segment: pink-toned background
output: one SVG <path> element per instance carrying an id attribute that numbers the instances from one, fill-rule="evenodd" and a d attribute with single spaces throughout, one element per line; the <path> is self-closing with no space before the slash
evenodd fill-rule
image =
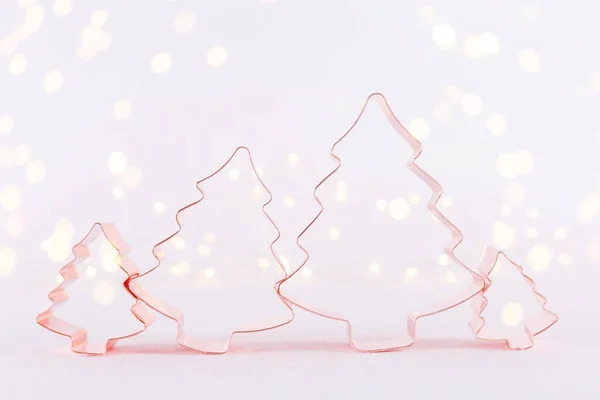
<path id="1" fill-rule="evenodd" d="M 144 393 L 150 398 L 165 396 L 231 398 L 244 395 L 293 398 L 346 396 L 350 398 L 406 396 L 431 398 L 470 393 L 467 397 L 514 398 L 570 397 L 591 399 L 597 391 L 598 303 L 594 297 L 600 259 L 600 193 L 596 157 L 600 144 L 600 54 L 597 50 L 599 6 L 587 1 L 432 2 L 252 0 L 246 1 L 166 1 L 0 0 L 0 317 L 0 393 L 7 398 L 103 397 Z M 119 345 L 111 357 L 81 358 L 68 353 L 68 342 L 35 325 L 34 316 L 50 305 L 45 296 L 56 284 L 58 270 L 70 258 L 70 247 L 82 238 L 95 221 L 113 221 L 132 248 L 132 258 L 143 272 L 155 266 L 151 246 L 175 231 L 174 212 L 200 196 L 194 183 L 219 167 L 239 144 L 248 145 L 274 199 L 267 209 L 283 233 L 276 247 L 292 271 L 303 259 L 294 239 L 318 210 L 311 190 L 334 166 L 328 148 L 352 125 L 368 94 L 383 91 L 397 116 L 425 146 L 420 163 L 446 190 L 440 208 L 466 235 L 457 255 L 473 268 L 487 244 L 503 249 L 536 281 L 561 321 L 528 352 L 510 353 L 476 343 L 466 325 L 472 311 L 466 305 L 419 324 L 420 341 L 403 353 L 364 356 L 347 350 L 343 325 L 300 312 L 292 325 L 269 333 L 234 339 L 230 356 L 206 357 L 184 354 L 174 345 L 175 323 L 161 317 L 148 333 Z M 346 164 L 322 195 L 327 211 L 305 240 L 316 256 L 296 283 L 313 302 L 362 299 L 350 309 L 359 321 L 386 334 L 403 325 L 405 312 L 430 297 L 398 301 L 411 292 L 436 296 L 455 291 L 465 278 L 441 256 L 445 233 L 423 208 L 428 191 L 403 167 L 411 153 L 374 109 L 339 152 Z M 279 304 L 252 292 L 242 298 L 230 284 L 243 275 L 246 289 L 272 282 L 280 273 L 263 238 L 273 234 L 266 220 L 255 219 L 266 194 L 257 191 L 244 159 L 215 180 L 211 209 L 199 209 L 187 226 L 184 246 L 176 243 L 168 261 L 147 284 L 187 310 L 200 312 L 196 328 L 219 335 L 234 321 L 241 302 L 253 313 Z M 65 315 L 93 325 L 98 337 L 128 329 L 132 321 L 126 305 L 132 302 L 118 285 L 122 276 L 103 264 L 101 248 L 91 270 L 87 264 Z M 518 278 L 505 271 L 490 297 L 489 321 L 501 328 L 518 327 L 537 306 Z M 330 285 L 340 274 L 348 278 L 343 289 Z M 373 237 L 395 244 L 371 249 Z M 365 230 L 376 219 L 378 230 Z M 385 299 L 372 297 L 384 289 Z"/>

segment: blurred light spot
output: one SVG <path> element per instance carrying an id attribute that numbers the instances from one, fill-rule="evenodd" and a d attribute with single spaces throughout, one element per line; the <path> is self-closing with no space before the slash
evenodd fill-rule
<path id="1" fill-rule="evenodd" d="M 264 269 L 266 269 L 270 267 L 270 262 L 268 258 L 264 257 L 260 257 L 257 263 L 259 268 Z"/>
<path id="2" fill-rule="evenodd" d="M 508 186 L 506 196 L 508 203 L 512 205 L 516 205 L 522 202 L 524 198 L 524 190 L 522 186 L 518 183 L 512 183 Z"/>
<path id="3" fill-rule="evenodd" d="M 429 135 L 430 130 L 427 122 L 421 119 L 414 119 L 409 121 L 408 129 L 411 135 L 415 138 L 420 141 L 425 140 Z"/>
<path id="4" fill-rule="evenodd" d="M 313 274 L 311 269 L 305 266 L 300 269 L 300 273 L 303 277 L 308 278 L 310 278 L 312 275 Z"/>
<path id="5" fill-rule="evenodd" d="M 53 4 L 53 11 L 54 15 L 58 17 L 62 17 L 66 16 L 71 12 L 73 8 L 73 4 L 72 0 L 55 0 Z"/>
<path id="6" fill-rule="evenodd" d="M 120 182 L 124 185 L 130 188 L 134 188 L 140 184 L 142 180 L 142 171 L 138 167 L 130 166 L 123 171 L 118 175 Z"/>
<path id="7" fill-rule="evenodd" d="M 262 197 L 264 192 L 264 188 L 260 185 L 255 185 L 253 188 L 253 192 L 252 194 L 253 198 L 258 199 Z"/>
<path id="8" fill-rule="evenodd" d="M 537 208 L 533 207 L 527 210 L 527 217 L 531 219 L 535 219 L 539 218 L 540 214 L 539 210 Z"/>
<path id="9" fill-rule="evenodd" d="M 232 168 L 228 170 L 228 178 L 233 181 L 238 180 L 240 174 L 239 170 Z"/>
<path id="10" fill-rule="evenodd" d="M 44 21 L 45 17 L 45 10 L 43 6 L 39 5 L 33 5 L 28 7 L 26 11 L 24 20 L 23 25 L 23 29 L 26 36 L 30 35 L 37 32 L 41 27 Z"/>
<path id="11" fill-rule="evenodd" d="M 405 280 L 411 281 L 415 279 L 418 275 L 419 272 L 417 268 L 413 267 L 409 267 L 404 271 Z"/>
<path id="12" fill-rule="evenodd" d="M 337 201 L 343 202 L 347 200 L 347 194 L 348 184 L 344 181 L 338 181 L 336 184 L 336 190 L 335 197 Z"/>
<path id="13" fill-rule="evenodd" d="M 96 52 L 89 48 L 81 48 L 78 52 L 78 57 L 83 61 L 89 61 L 95 58 Z"/>
<path id="14" fill-rule="evenodd" d="M 338 240 L 340 236 L 340 232 L 338 228 L 335 227 L 331 227 L 329 230 L 328 235 L 330 240 L 335 241 L 337 241 Z"/>
<path id="15" fill-rule="evenodd" d="M 162 202 L 159 201 L 154 204 L 154 208 L 153 206 L 155 212 L 160 213 L 164 212 L 166 208 L 166 205 Z"/>
<path id="16" fill-rule="evenodd" d="M 173 65 L 173 60 L 171 54 L 166 52 L 158 52 L 152 59 L 150 65 L 152 72 L 159 74 L 167 73 L 171 69 Z"/>
<path id="17" fill-rule="evenodd" d="M 540 68 L 540 57 L 537 53 L 532 50 L 523 50 L 519 52 L 518 57 L 518 64 L 525 72 L 532 73 L 538 72 Z"/>
<path id="18" fill-rule="evenodd" d="M 600 91 L 600 71 L 593 73 L 591 80 L 591 82 L 593 90 L 598 91 Z"/>
<path id="19" fill-rule="evenodd" d="M 448 283 L 453 283 L 455 282 L 457 278 L 455 273 L 451 271 L 447 271 L 444 276 L 444 280 Z"/>
<path id="20" fill-rule="evenodd" d="M 437 263 L 442 266 L 448 265 L 449 261 L 449 256 L 445 254 L 440 254 L 442 255 L 438 256 Z"/>
<path id="21" fill-rule="evenodd" d="M 111 284 L 105 281 L 99 281 L 94 284 L 93 290 L 93 297 L 95 301 L 99 304 L 104 306 L 108 306 L 114 302 L 115 296 L 115 291 Z"/>
<path id="22" fill-rule="evenodd" d="M 212 233 L 205 233 L 203 236 L 204 241 L 210 243 L 214 242 L 215 240 L 215 235 Z"/>
<path id="23" fill-rule="evenodd" d="M 6 223 L 6 230 L 9 236 L 15 237 L 21 234 L 24 230 L 24 226 L 22 218 L 17 214 L 13 213 L 8 216 Z"/>
<path id="24" fill-rule="evenodd" d="M 125 99 L 119 99 L 114 103 L 113 108 L 113 114 L 116 120 L 123 120 L 130 116 L 132 109 L 132 104 L 129 100 Z"/>
<path id="25" fill-rule="evenodd" d="M 520 15 L 522 22 L 528 25 L 533 25 L 537 23 L 541 20 L 541 10 L 539 5 L 535 4 L 525 4 L 521 6 Z"/>
<path id="26" fill-rule="evenodd" d="M 468 93 L 463 95 L 461 99 L 461 108 L 464 113 L 471 116 L 476 116 L 482 111 L 483 105 L 482 100 L 475 94 Z"/>
<path id="27" fill-rule="evenodd" d="M 501 213 L 503 216 L 507 216 L 511 213 L 512 209 L 510 205 L 506 205 L 506 204 L 501 206 Z"/>
<path id="28" fill-rule="evenodd" d="M 500 136 L 506 133 L 507 128 L 507 124 L 506 120 L 504 116 L 500 114 L 490 114 L 487 119 L 486 125 L 490 133 L 494 136 Z"/>
<path id="29" fill-rule="evenodd" d="M 212 268 L 207 268 L 204 270 L 204 274 L 205 278 L 210 279 L 212 279 L 215 275 L 215 270 Z"/>
<path id="30" fill-rule="evenodd" d="M 124 194 L 124 190 L 120 187 L 115 187 L 112 192 L 114 197 L 118 199 L 122 198 Z"/>
<path id="31" fill-rule="evenodd" d="M 0 56 L 10 56 L 18 47 L 19 43 L 23 38 L 23 33 L 21 32 L 22 28 L 18 29 L 20 30 L 14 29 L 10 34 L 0 41 Z"/>
<path id="32" fill-rule="evenodd" d="M 30 160 L 32 152 L 29 146 L 25 145 L 19 145 L 15 150 L 14 157 L 15 155 L 15 163 L 20 166 L 24 165 Z"/>
<path id="33" fill-rule="evenodd" d="M 19 75 L 23 74 L 26 70 L 28 64 L 27 60 L 24 55 L 20 54 L 13 56 L 10 61 L 9 68 L 10 73 L 14 74 L 15 75 Z"/>
<path id="34" fill-rule="evenodd" d="M 406 218 L 410 212 L 410 207 L 409 203 L 405 200 L 401 198 L 397 198 L 392 200 L 389 204 L 389 214 L 393 219 L 398 221 Z"/>
<path id="35" fill-rule="evenodd" d="M 36 160 L 29 163 L 26 168 L 26 181 L 31 184 L 35 184 L 41 182 L 45 176 L 46 168 L 40 160 Z"/>
<path id="36" fill-rule="evenodd" d="M 95 267 L 90 265 L 86 268 L 85 272 L 87 276 L 92 277 L 96 276 L 98 271 L 97 270 Z"/>
<path id="37" fill-rule="evenodd" d="M 595 216 L 597 211 L 593 204 L 590 201 L 584 200 L 577 206 L 576 211 L 577 216 L 580 221 L 584 223 L 588 223 L 592 221 Z"/>
<path id="38" fill-rule="evenodd" d="M 287 160 L 290 165 L 294 165 L 298 163 L 299 161 L 299 157 L 298 155 L 294 153 L 289 153 L 287 157 Z"/>
<path id="39" fill-rule="evenodd" d="M 90 20 L 90 24 L 96 28 L 100 28 L 108 21 L 109 15 L 108 11 L 104 9 L 98 9 L 93 12 L 93 13 Z"/>
<path id="40" fill-rule="evenodd" d="M 463 92 L 461 88 L 457 86 L 451 85 L 449 85 L 444 87 L 444 95 L 447 100 L 451 103 L 454 104 L 458 104 L 461 100 L 463 96 Z"/>
<path id="41" fill-rule="evenodd" d="M 379 263 L 375 262 L 369 264 L 368 269 L 370 273 L 375 274 L 379 274 L 381 271 L 381 266 Z"/>
<path id="42" fill-rule="evenodd" d="M 449 105 L 445 104 L 435 104 L 433 114 L 435 119 L 439 121 L 439 122 L 446 123 L 450 122 L 452 118 L 452 109 Z"/>
<path id="43" fill-rule="evenodd" d="M 7 134 L 11 132 L 14 127 L 14 120 L 8 115 L 4 115 L 0 116 L 0 134 Z"/>
<path id="44" fill-rule="evenodd" d="M 62 86 L 64 81 L 63 76 L 61 72 L 57 70 L 49 71 L 44 77 L 43 86 L 44 91 L 49 94 L 56 93 Z"/>
<path id="45" fill-rule="evenodd" d="M 416 205 L 420 203 L 420 196 L 416 194 L 410 194 L 408 198 L 408 202 L 413 205 Z"/>
<path id="46" fill-rule="evenodd" d="M 439 47 L 444 50 L 453 50 L 456 46 L 456 33 L 454 29 L 450 26 L 446 24 L 435 24 L 432 29 L 432 39 L 435 44 Z"/>
<path id="47" fill-rule="evenodd" d="M 528 254 L 528 261 L 533 270 L 538 272 L 546 270 L 550 265 L 552 261 L 552 254 L 551 250 L 549 246 L 544 244 L 538 244 L 531 249 Z"/>
<path id="48" fill-rule="evenodd" d="M 452 206 L 453 204 L 453 200 L 450 198 L 446 196 L 444 196 L 440 199 L 440 203 L 443 207 L 448 208 Z"/>
<path id="49" fill-rule="evenodd" d="M 534 239 L 537 238 L 538 234 L 538 230 L 537 229 L 532 227 L 528 227 L 526 230 L 526 237 L 530 239 Z"/>
<path id="50" fill-rule="evenodd" d="M 214 67 L 220 67 L 226 63 L 228 56 L 228 51 L 224 47 L 219 45 L 215 45 L 208 50 L 206 54 L 206 61 L 209 66 Z"/>
<path id="51" fill-rule="evenodd" d="M 532 154 L 529 151 L 521 150 L 516 153 L 503 153 L 497 158 L 496 167 L 500 176 L 506 179 L 514 179 L 516 176 L 528 174 L 532 172 L 534 163 Z"/>
<path id="52" fill-rule="evenodd" d="M 120 270 L 120 266 L 117 262 L 117 254 L 119 254 L 115 251 L 114 250 L 114 254 L 104 254 L 101 258 L 101 264 L 103 269 L 108 272 L 113 273 L 114 273 Z"/>
<path id="53" fill-rule="evenodd" d="M 378 210 L 383 212 L 387 210 L 388 204 L 386 200 L 382 199 L 376 201 L 376 207 Z"/>
<path id="54" fill-rule="evenodd" d="M 503 324 L 507 327 L 513 327 L 518 325 L 523 319 L 524 312 L 522 307 L 520 303 L 516 302 L 511 302 L 506 304 L 503 308 L 501 312 L 501 319 Z"/>
<path id="55" fill-rule="evenodd" d="M 116 175 L 124 171 L 127 166 L 127 157 L 123 152 L 119 151 L 114 151 L 108 156 L 107 161 L 107 165 L 110 172 Z"/>
<path id="56" fill-rule="evenodd" d="M 184 249 L 186 245 L 184 240 L 180 237 L 178 236 L 174 236 L 170 241 L 170 242 L 173 246 L 175 248 L 178 250 L 180 250 Z"/>
<path id="57" fill-rule="evenodd" d="M 568 266 L 572 265 L 572 260 L 571 256 L 568 255 L 563 253 L 558 256 L 558 261 L 561 265 Z"/>
<path id="58" fill-rule="evenodd" d="M 62 275 L 58 274 L 56 277 L 56 283 L 59 285 L 63 283 L 64 281 L 64 277 L 63 279 Z"/>
<path id="59" fill-rule="evenodd" d="M 202 245 L 198 245 L 197 250 L 198 254 L 201 256 L 208 256 L 211 254 L 211 250 L 209 246 L 208 245 L 200 244 Z"/>
<path id="60" fill-rule="evenodd" d="M 465 40 L 465 53 L 468 58 L 479 59 L 486 56 L 498 54 L 500 48 L 498 39 L 494 34 L 488 32 L 469 36 Z"/>
<path id="61" fill-rule="evenodd" d="M 194 30 L 196 23 L 196 14 L 189 12 L 180 12 L 174 18 L 172 26 L 175 32 L 182 34 L 190 33 Z"/>
<path id="62" fill-rule="evenodd" d="M 421 6 L 418 13 L 421 20 L 428 24 L 433 24 L 435 21 L 437 17 L 435 8 L 431 6 Z"/>
<path id="63" fill-rule="evenodd" d="M 556 239 L 562 239 L 566 238 L 567 234 L 567 232 L 565 228 L 556 228 L 554 232 L 554 235 Z"/>
<path id="64" fill-rule="evenodd" d="M 493 225 L 493 239 L 494 243 L 497 247 L 501 249 L 505 249 L 513 246 L 515 242 L 516 235 L 514 229 L 502 221 L 495 221 Z"/>
<path id="65" fill-rule="evenodd" d="M 290 272 L 291 270 L 291 265 L 288 259 L 284 255 L 281 255 L 280 254 L 279 259 L 285 272 Z"/>
<path id="66" fill-rule="evenodd" d="M 191 268 L 189 263 L 184 261 L 173 265 L 170 268 L 170 273 L 175 276 L 182 276 L 188 273 L 189 273 L 190 269 Z"/>
<path id="67" fill-rule="evenodd" d="M 291 196 L 288 195 L 284 196 L 284 205 L 289 208 L 293 208 L 295 205 L 295 199 Z"/>
<path id="68" fill-rule="evenodd" d="M 0 277 L 4 277 L 9 275 L 15 267 L 17 262 L 17 253 L 10 247 L 5 246 L 0 249 Z"/>
<path id="69" fill-rule="evenodd" d="M 19 191 L 16 187 L 12 186 L 7 186 L 4 190 L 0 191 L 0 205 L 8 212 L 12 212 L 19 208 L 21 196 Z"/>

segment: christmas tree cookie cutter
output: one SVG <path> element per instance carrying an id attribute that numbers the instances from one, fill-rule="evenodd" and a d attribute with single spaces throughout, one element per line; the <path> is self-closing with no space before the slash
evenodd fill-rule
<path id="1" fill-rule="evenodd" d="M 536 288 L 535 282 L 528 276 L 524 272 L 523 267 L 511 260 L 506 254 L 488 246 L 481 261 L 478 268 L 481 275 L 483 276 L 485 284 L 484 290 L 477 295 L 472 299 L 471 304 L 476 313 L 470 323 L 470 327 L 475 333 L 477 338 L 485 340 L 500 341 L 504 342 L 509 349 L 516 350 L 523 350 L 531 348 L 534 343 L 534 337 L 545 331 L 555 324 L 559 319 L 558 315 L 546 308 L 547 300 Z M 519 273 L 528 284 L 541 307 L 541 311 L 536 315 L 524 323 L 524 332 L 520 335 L 511 335 L 486 329 L 486 321 L 482 314 L 488 303 L 485 293 L 490 287 L 492 283 L 490 275 L 498 263 L 500 256 L 503 256 Z"/>
<path id="2" fill-rule="evenodd" d="M 350 127 L 333 145 L 330 150 L 330 155 L 335 159 L 337 166 L 316 185 L 313 191 L 313 196 L 321 209 L 314 218 L 297 237 L 296 242 L 299 247 L 305 254 L 305 258 L 298 268 L 288 275 L 280 285 L 280 293 L 286 301 L 302 309 L 322 317 L 346 323 L 348 341 L 351 347 L 360 352 L 383 352 L 400 350 L 413 344 L 416 338 L 416 324 L 419 319 L 425 317 L 440 313 L 464 303 L 481 293 L 484 288 L 484 278 L 461 262 L 454 252 L 463 239 L 462 232 L 440 212 L 436 205 L 443 192 L 441 185 L 432 177 L 417 165 L 416 161 L 422 152 L 422 144 L 410 134 L 393 113 L 384 95 L 380 93 L 374 93 L 369 95 L 355 122 Z M 342 165 L 342 161 L 334 152 L 337 145 L 349 135 L 358 123 L 365 111 L 368 105 L 373 100 L 377 102 L 393 128 L 413 149 L 413 154 L 407 165 L 408 169 L 424 182 L 432 190 L 432 195 L 427 205 L 432 215 L 438 219 L 451 233 L 452 237 L 444 249 L 447 255 L 471 276 L 471 283 L 465 290 L 444 302 L 410 312 L 408 316 L 407 332 L 407 340 L 386 340 L 358 342 L 352 337 L 352 325 L 349 319 L 343 316 L 324 311 L 294 299 L 283 290 L 287 281 L 293 278 L 306 264 L 310 258 L 310 253 L 300 242 L 302 237 L 318 219 L 324 210 L 324 206 L 317 195 L 317 191 Z"/>
<path id="3" fill-rule="evenodd" d="M 195 184 L 201 195 L 200 199 L 180 208 L 176 213 L 177 231 L 172 234 L 154 246 L 153 253 L 157 261 L 156 265 L 145 273 L 133 277 L 128 281 L 127 286 L 131 294 L 151 308 L 170 319 L 176 322 L 178 326 L 177 341 L 180 346 L 206 354 L 224 354 L 229 350 L 233 337 L 237 334 L 262 332 L 274 329 L 289 324 L 294 318 L 294 312 L 290 305 L 282 298 L 279 292 L 279 287 L 282 281 L 287 277 L 287 273 L 280 258 L 274 248 L 275 243 L 279 240 L 281 233 L 277 225 L 265 210 L 266 206 L 270 204 L 273 198 L 271 192 L 257 173 L 250 149 L 244 146 L 238 146 L 227 161 L 214 172 Z M 184 313 L 162 301 L 145 289 L 138 279 L 152 272 L 162 265 L 163 256 L 160 246 L 164 244 L 181 232 L 183 227 L 183 219 L 180 214 L 186 210 L 198 204 L 205 198 L 205 194 L 200 185 L 226 168 L 240 150 L 246 152 L 253 174 L 270 197 L 262 206 L 262 211 L 277 232 L 269 247 L 272 254 L 283 273 L 283 277 L 275 283 L 274 290 L 282 304 L 290 313 L 289 318 L 283 321 L 259 328 L 245 329 L 237 329 L 231 332 L 226 342 L 208 342 L 189 335 L 184 330 Z"/>
<path id="4" fill-rule="evenodd" d="M 105 353 L 117 344 L 119 340 L 132 337 L 144 331 L 151 325 L 155 318 L 143 304 L 134 297 L 136 302 L 130 309 L 131 313 L 143 324 L 139 330 L 126 335 L 107 339 L 104 343 L 89 343 L 87 330 L 83 327 L 72 324 L 56 316 L 53 308 L 69 299 L 67 287 L 80 276 L 76 266 L 91 255 L 88 245 L 103 234 L 106 239 L 118 253 L 115 260 L 120 269 L 128 275 L 123 285 L 129 294 L 128 281 L 138 274 L 138 270 L 128 257 L 129 249 L 113 224 L 96 222 L 83 239 L 72 248 L 75 258 L 60 270 L 63 281 L 47 295 L 52 302 L 51 307 L 37 316 L 36 322 L 43 327 L 53 332 L 71 338 L 71 350 L 76 353 L 91 355 L 100 355 Z"/>

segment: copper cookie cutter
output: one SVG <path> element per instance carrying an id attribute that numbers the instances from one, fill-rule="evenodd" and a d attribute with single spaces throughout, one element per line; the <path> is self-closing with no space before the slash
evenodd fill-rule
<path id="1" fill-rule="evenodd" d="M 102 234 L 118 253 L 114 262 L 127 274 L 127 278 L 122 284 L 129 294 L 128 281 L 138 274 L 138 270 L 128 257 L 129 249 L 113 224 L 96 222 L 80 242 L 75 245 L 72 250 L 75 258 L 59 271 L 64 280 L 47 295 L 52 302 L 51 307 L 36 317 L 36 322 L 45 328 L 56 333 L 71 338 L 71 350 L 76 353 L 92 355 L 102 355 L 116 345 L 119 340 L 132 337 L 144 331 L 156 319 L 143 304 L 134 297 L 136 302 L 130 309 L 131 313 L 144 325 L 140 330 L 124 336 L 109 338 L 102 344 L 88 342 L 88 331 L 83 327 L 72 324 L 60 318 L 54 314 L 54 307 L 68 299 L 67 287 L 80 276 L 76 266 L 91 256 L 88 245 Z"/>
<path id="2" fill-rule="evenodd" d="M 558 315 L 546 308 L 547 300 L 536 288 L 535 282 L 528 276 L 524 272 L 523 267 L 511 260 L 504 252 L 500 252 L 494 248 L 488 247 L 485 252 L 478 269 L 484 278 L 485 284 L 484 290 L 476 295 L 472 300 L 471 304 L 476 314 L 470 322 L 470 327 L 475 333 L 477 338 L 485 340 L 500 341 L 504 342 L 507 347 L 514 350 L 523 350 L 531 348 L 534 343 L 534 337 L 548 329 L 556 323 L 559 319 Z M 485 293 L 492 284 L 490 275 L 498 263 L 500 256 L 503 256 L 519 273 L 528 284 L 541 307 L 541 311 L 536 315 L 525 322 L 522 335 L 511 335 L 486 329 L 486 322 L 482 315 L 488 303 Z"/>
<path id="3" fill-rule="evenodd" d="M 279 286 L 287 276 L 283 263 L 273 247 L 281 235 L 279 228 L 264 208 L 273 200 L 271 192 L 260 177 L 256 169 L 250 150 L 244 146 L 238 146 L 227 161 L 214 172 L 196 183 L 197 188 L 201 194 L 201 198 L 179 209 L 176 214 L 176 219 L 178 230 L 154 246 L 153 253 L 157 261 L 156 265 L 148 271 L 133 277 L 126 284 L 131 294 L 151 308 L 170 319 L 174 320 L 178 325 L 177 343 L 182 346 L 206 354 L 222 354 L 228 351 L 234 335 L 239 334 L 261 332 L 277 328 L 289 324 L 294 318 L 294 312 L 290 305 L 279 295 Z M 227 342 L 223 343 L 213 342 L 206 342 L 185 333 L 184 328 L 184 313 L 162 301 L 145 289 L 138 279 L 152 272 L 162 264 L 163 256 L 160 246 L 167 242 L 182 231 L 183 225 L 183 220 L 180 214 L 187 209 L 200 203 L 206 197 L 200 185 L 223 170 L 240 151 L 246 151 L 252 171 L 262 187 L 269 194 L 269 200 L 262 205 L 262 211 L 278 233 L 269 246 L 272 255 L 283 272 L 284 276 L 274 284 L 274 289 L 282 303 L 290 312 L 290 316 L 287 320 L 268 326 L 252 329 L 238 329 L 230 334 Z"/>
<path id="4" fill-rule="evenodd" d="M 414 343 L 416 336 L 416 324 L 418 319 L 445 311 L 464 303 L 481 293 L 484 288 L 484 278 L 464 264 L 454 253 L 455 249 L 463 240 L 463 233 L 439 211 L 436 205 L 443 192 L 441 185 L 432 177 L 417 165 L 416 161 L 422 152 L 422 144 L 408 132 L 392 111 L 384 95 L 380 93 L 372 93 L 367 99 L 356 120 L 344 135 L 334 143 L 330 150 L 330 155 L 337 161 L 337 166 L 317 184 L 313 191 L 313 195 L 321 209 L 315 217 L 297 237 L 296 242 L 306 256 L 301 265 L 286 278 L 281 285 L 281 294 L 289 303 L 314 314 L 330 319 L 346 323 L 348 340 L 352 348 L 360 352 L 383 352 L 399 350 L 407 347 Z M 353 338 L 351 322 L 345 317 L 320 310 L 316 307 L 312 307 L 295 300 L 286 295 L 284 290 L 286 282 L 299 272 L 308 261 L 310 257 L 309 251 L 301 245 L 300 240 L 305 233 L 315 222 L 324 210 L 324 206 L 317 195 L 317 190 L 342 166 L 342 161 L 334 152 L 337 145 L 350 134 L 361 118 L 371 100 L 376 100 L 393 128 L 413 149 L 413 155 L 406 167 L 431 188 L 432 194 L 427 206 L 432 215 L 436 217 L 452 234 L 451 240 L 444 248 L 446 254 L 472 277 L 471 285 L 461 293 L 440 304 L 409 313 L 407 331 L 408 341 L 400 341 L 394 340 L 357 343 Z"/>

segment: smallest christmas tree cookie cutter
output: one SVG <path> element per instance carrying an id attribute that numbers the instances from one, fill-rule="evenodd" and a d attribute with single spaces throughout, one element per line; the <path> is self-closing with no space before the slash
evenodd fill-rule
<path id="1" fill-rule="evenodd" d="M 534 337 L 545 331 L 555 324 L 559 319 L 558 315 L 546 308 L 547 300 L 536 288 L 535 282 L 528 276 L 524 272 L 523 267 L 511 260 L 506 254 L 491 247 L 487 247 L 478 269 L 483 278 L 485 283 L 484 290 L 472 299 L 471 304 L 475 312 L 475 315 L 469 324 L 478 339 L 498 341 L 503 341 L 508 348 L 512 350 L 525 350 L 531 348 L 534 343 Z M 535 316 L 526 321 L 524 325 L 524 334 L 520 337 L 510 336 L 505 333 L 497 332 L 485 329 L 486 321 L 482 314 L 488 303 L 488 299 L 484 296 L 492 283 L 490 275 L 498 263 L 500 256 L 504 256 L 509 263 L 514 266 L 530 287 L 542 310 Z"/>
<path id="2" fill-rule="evenodd" d="M 116 264 L 127 274 L 127 278 L 122 285 L 129 294 L 128 281 L 138 275 L 138 270 L 128 258 L 129 249 L 113 224 L 96 222 L 82 240 L 73 247 L 74 259 L 59 271 L 64 280 L 47 295 L 52 302 L 51 307 L 37 316 L 36 322 L 43 327 L 53 332 L 70 338 L 72 351 L 79 354 L 100 355 L 105 353 L 117 344 L 119 340 L 132 337 L 144 331 L 151 325 L 155 318 L 144 304 L 132 295 L 136 302 L 130 309 L 132 313 L 143 325 L 141 329 L 125 336 L 109 338 L 103 343 L 89 343 L 87 330 L 83 327 L 72 324 L 60 318 L 54 314 L 54 307 L 68 299 L 67 287 L 80 276 L 76 266 L 90 256 L 89 244 L 102 234 L 118 253 L 115 259 Z"/>

